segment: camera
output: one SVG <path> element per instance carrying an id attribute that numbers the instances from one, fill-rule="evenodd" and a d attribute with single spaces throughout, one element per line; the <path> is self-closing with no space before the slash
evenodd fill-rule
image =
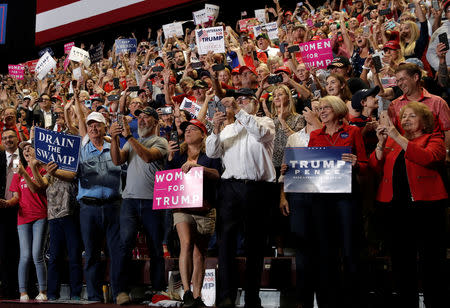
<path id="1" fill-rule="evenodd" d="M 283 76 L 280 74 L 276 74 L 278 75 L 270 75 L 267 80 L 268 83 L 271 84 L 275 84 L 283 82 Z"/>

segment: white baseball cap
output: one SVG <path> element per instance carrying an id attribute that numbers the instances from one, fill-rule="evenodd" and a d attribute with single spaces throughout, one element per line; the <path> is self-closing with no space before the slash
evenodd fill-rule
<path id="1" fill-rule="evenodd" d="M 91 112 L 86 119 L 86 123 L 87 125 L 89 121 L 93 121 L 105 124 L 106 126 L 106 121 L 104 117 L 101 113 L 97 112 Z"/>

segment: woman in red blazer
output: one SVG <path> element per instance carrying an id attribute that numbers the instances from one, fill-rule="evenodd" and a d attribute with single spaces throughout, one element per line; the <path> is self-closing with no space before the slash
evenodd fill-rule
<path id="1" fill-rule="evenodd" d="M 443 275 L 446 254 L 445 245 L 445 231 L 446 209 L 448 201 L 448 195 L 440 172 L 445 169 L 444 164 L 446 154 L 445 143 L 441 134 L 433 133 L 434 119 L 432 113 L 426 105 L 416 102 L 411 102 L 402 108 L 400 112 L 401 125 L 404 131 L 404 135 L 400 134 L 388 117 L 382 117 L 380 125 L 377 129 L 378 144 L 376 150 L 372 154 L 369 160 L 369 165 L 381 174 L 381 182 L 378 189 L 377 200 L 386 206 L 387 232 L 387 240 L 390 244 L 394 284 L 400 300 L 399 307 L 418 307 L 418 292 L 417 253 L 419 253 L 424 296 L 427 307 L 449 307 L 445 303 L 446 285 Z"/>

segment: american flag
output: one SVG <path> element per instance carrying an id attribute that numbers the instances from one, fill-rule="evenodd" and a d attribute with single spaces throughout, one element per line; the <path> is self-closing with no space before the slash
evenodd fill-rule
<path id="1" fill-rule="evenodd" d="M 192 0 L 167 0 L 163 1 L 147 0 L 37 0 L 36 13 L 36 38 L 35 42 L 37 46 L 50 42 L 115 23 L 123 21 L 185 3 L 194 1 Z"/>
<path id="2" fill-rule="evenodd" d="M 206 38 L 208 37 L 207 31 L 202 29 L 200 31 L 199 29 L 198 36 L 199 40 L 203 40 L 201 39 Z"/>
<path id="3" fill-rule="evenodd" d="M 192 101 L 186 98 L 184 98 L 180 106 L 180 109 L 185 110 L 192 114 L 196 118 L 201 108 L 199 105 Z"/>

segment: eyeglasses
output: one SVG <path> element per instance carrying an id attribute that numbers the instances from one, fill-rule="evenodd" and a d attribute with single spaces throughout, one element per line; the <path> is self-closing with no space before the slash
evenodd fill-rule
<path id="1" fill-rule="evenodd" d="M 200 131 L 200 129 L 195 127 L 191 127 L 193 128 L 187 128 L 185 129 L 185 133 L 187 132 L 191 132 L 198 131 L 196 132 Z"/>

